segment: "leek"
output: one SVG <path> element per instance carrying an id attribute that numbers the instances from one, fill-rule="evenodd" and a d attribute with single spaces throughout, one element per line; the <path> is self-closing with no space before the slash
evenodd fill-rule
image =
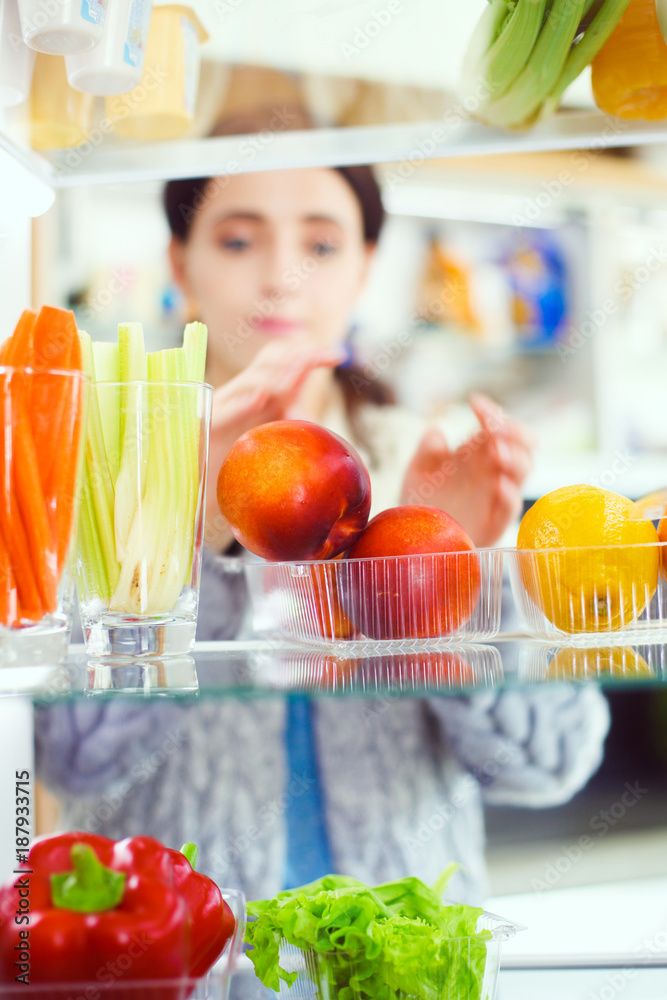
<path id="1" fill-rule="evenodd" d="M 490 8 L 486 9 L 473 35 L 464 62 L 462 88 L 464 93 L 478 96 L 476 116 L 488 125 L 504 128 L 525 128 L 555 112 L 566 89 L 595 56 L 615 27 L 628 5 L 629 0 L 490 0 Z"/>

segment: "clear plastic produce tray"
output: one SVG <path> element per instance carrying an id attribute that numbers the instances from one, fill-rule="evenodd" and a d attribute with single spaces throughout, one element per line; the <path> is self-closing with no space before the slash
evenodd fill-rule
<path id="1" fill-rule="evenodd" d="M 231 972 L 211 972 L 202 979 L 124 981 L 120 978 L 112 982 L 101 981 L 48 984 L 32 983 L 28 986 L 0 984 L 0 998 L 12 998 L 25 997 L 31 1000 L 228 1000 Z"/>
<path id="2" fill-rule="evenodd" d="M 230 983 L 243 948 L 246 923 L 246 907 L 244 894 L 237 890 L 221 889 L 222 895 L 234 914 L 236 924 L 233 936 L 229 939 L 221 956 L 208 974 L 198 979 L 185 977 L 178 979 L 132 980 L 132 953 L 118 956 L 111 966 L 101 966 L 97 978 L 93 981 L 42 983 L 30 981 L 28 985 L 21 983 L 8 984 L 0 982 L 0 999 L 17 1000 L 22 997 L 32 1000 L 228 1000 Z M 30 962 L 36 961 L 34 955 Z"/>
<path id="3" fill-rule="evenodd" d="M 439 553 L 367 559 L 245 564 L 246 577 L 253 606 L 255 628 L 262 633 L 297 640 L 320 647 L 356 644 L 357 648 L 415 650 L 441 643 L 472 641 L 490 638 L 499 631 L 500 621 L 503 553 L 501 549 L 484 549 L 474 552 Z"/>
<path id="4" fill-rule="evenodd" d="M 601 546 L 531 550 L 507 549 L 505 557 L 509 571 L 519 627 L 525 633 L 545 641 L 591 645 L 662 642 L 667 638 L 667 585 L 663 570 L 667 562 L 666 545 L 662 544 Z"/>
<path id="5" fill-rule="evenodd" d="M 495 1000 L 502 944 L 524 927 L 485 911 L 478 920 L 477 931 L 488 930 L 491 935 L 490 940 L 481 943 L 485 946 L 485 961 L 481 992 L 474 987 L 464 993 L 453 990 L 448 978 L 449 971 L 461 961 L 470 964 L 473 949 L 477 943 L 475 938 L 450 938 L 448 962 L 443 963 L 442 980 L 437 982 L 437 994 L 433 990 L 433 981 L 430 977 L 425 983 L 423 992 L 407 994 L 399 992 L 391 993 L 398 1000 L 473 1000 Z M 322 954 L 312 950 L 305 952 L 283 941 L 280 951 L 282 968 L 299 973 L 292 987 L 281 981 L 281 991 L 274 995 L 294 1000 L 338 1000 L 338 991 L 332 982 L 327 953 Z M 346 1000 L 364 1000 L 369 994 L 361 990 L 351 989 L 345 992 Z"/>

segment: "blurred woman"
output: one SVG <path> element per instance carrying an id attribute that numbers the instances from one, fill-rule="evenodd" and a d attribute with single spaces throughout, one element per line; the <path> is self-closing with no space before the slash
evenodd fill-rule
<path id="1" fill-rule="evenodd" d="M 242 432 L 263 422 L 296 415 L 322 423 L 354 441 L 371 467 L 375 512 L 420 494 L 425 482 L 438 483 L 428 502 L 447 511 L 463 525 L 478 546 L 492 545 L 521 508 L 521 486 L 531 467 L 532 435 L 483 396 L 470 400 L 482 430 L 474 448 L 466 446 L 452 453 L 438 429 L 393 406 L 389 391 L 350 362 L 347 344 L 354 307 L 363 290 L 377 244 L 384 215 L 379 188 L 368 166 L 237 174 L 223 178 L 173 181 L 166 186 L 165 204 L 172 235 L 170 250 L 173 272 L 193 312 L 209 327 L 208 378 L 215 388 L 210 456 L 211 476 L 207 514 L 209 543 L 220 552 L 233 541 L 214 503 L 216 474 L 230 446 Z M 445 467 L 446 476 L 432 476 Z"/>
<path id="2" fill-rule="evenodd" d="M 366 701 L 277 697 L 246 701 L 210 698 L 202 703 L 129 705 L 115 701 L 44 709 L 38 727 L 39 773 L 65 797 L 64 823 L 114 836 L 149 833 L 176 847 L 191 839 L 200 845 L 201 867 L 222 883 L 243 888 L 251 897 L 266 896 L 334 870 L 376 883 L 412 873 L 431 883 L 450 860 L 461 864 L 450 886 L 450 896 L 479 902 L 485 891 L 482 801 L 546 806 L 567 800 L 598 766 L 609 717 L 602 697 L 592 689 L 557 688 L 468 697 Z M 428 502 L 455 516 L 479 546 L 493 544 L 521 507 L 521 484 L 530 468 L 532 443 L 529 433 L 482 396 L 470 400 L 481 427 L 473 443 L 451 451 L 442 433 L 396 407 L 386 389 L 354 366 L 347 345 L 351 316 L 371 266 L 383 219 L 380 191 L 368 167 L 284 170 L 169 182 L 164 204 L 172 233 L 170 254 L 174 275 L 184 292 L 191 313 L 209 326 L 208 378 L 214 386 L 207 527 L 198 632 L 199 640 L 237 636 L 245 607 L 245 593 L 215 553 L 234 552 L 233 539 L 214 502 L 217 471 L 233 442 L 247 429 L 270 420 L 297 416 L 322 423 L 354 442 L 370 468 L 375 511 L 421 496 L 428 482 Z M 167 734 L 173 747 L 148 774 L 141 765 L 163 746 Z"/>

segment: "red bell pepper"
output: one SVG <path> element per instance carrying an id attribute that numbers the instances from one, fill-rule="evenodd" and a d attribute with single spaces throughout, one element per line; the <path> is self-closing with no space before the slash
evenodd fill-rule
<path id="1" fill-rule="evenodd" d="M 212 880 L 194 870 L 196 863 L 198 850 L 195 844 L 188 843 L 179 851 L 171 850 L 174 875 L 174 883 L 192 911 L 199 914 L 198 920 L 192 924 L 190 975 L 196 978 L 204 976 L 220 955 L 226 942 L 233 937 L 235 926 L 235 919 L 231 909 L 221 896 L 220 891 Z M 220 911 L 222 905 L 222 919 Z"/>
<path id="2" fill-rule="evenodd" d="M 30 997 L 45 1000 L 54 995 L 42 984 L 75 983 L 95 984 L 103 998 L 146 1000 L 154 995 L 167 1000 L 182 1000 L 193 991 L 185 984 L 164 985 L 155 992 L 149 981 L 191 980 L 205 975 L 220 955 L 235 929 L 234 917 L 214 881 L 195 871 L 188 857 L 145 836 L 116 841 L 95 834 L 69 833 L 35 842 L 29 853 L 27 866 L 0 890 L 0 996 L 3 984 L 30 984 Z M 130 992 L 124 985 L 132 981 L 146 985 Z M 196 859 L 195 845 L 185 845 L 186 854 Z"/>

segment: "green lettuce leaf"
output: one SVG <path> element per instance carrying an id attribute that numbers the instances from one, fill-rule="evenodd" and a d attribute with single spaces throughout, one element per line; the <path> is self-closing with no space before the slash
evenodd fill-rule
<path id="1" fill-rule="evenodd" d="M 346 876 L 328 875 L 318 881 L 280 893 L 272 899 L 248 902 L 248 914 L 255 918 L 247 925 L 246 940 L 253 948 L 248 954 L 260 979 L 268 988 L 278 991 L 281 979 L 291 986 L 298 976 L 280 966 L 280 946 L 283 941 L 306 952 L 308 973 L 323 994 L 342 1000 L 397 1000 L 406 996 L 429 1000 L 481 1000 L 489 932 L 475 930 L 482 910 L 462 904 L 444 905 L 435 889 L 412 877 L 373 887 Z M 437 881 L 436 890 L 441 891 L 446 878 Z"/>

